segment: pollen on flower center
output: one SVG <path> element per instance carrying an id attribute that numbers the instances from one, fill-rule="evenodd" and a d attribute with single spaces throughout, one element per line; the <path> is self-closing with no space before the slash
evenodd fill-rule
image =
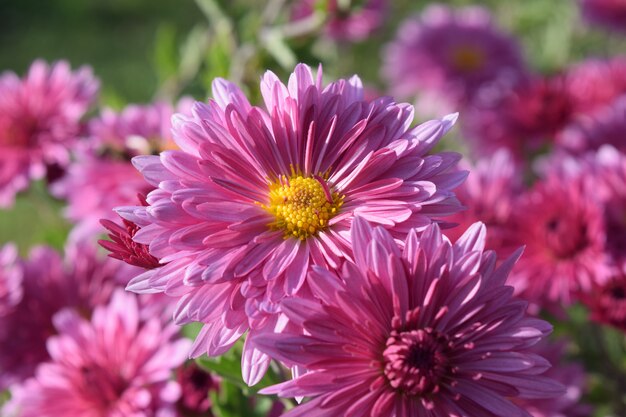
<path id="1" fill-rule="evenodd" d="M 282 176 L 269 186 L 269 204 L 262 206 L 268 211 L 275 216 L 275 221 L 270 224 L 271 229 L 284 231 L 284 238 L 294 237 L 303 240 L 326 228 L 330 219 L 336 215 L 343 203 L 343 198 L 337 192 L 333 192 L 323 177 L 318 175 L 309 177 L 293 172 L 290 177 Z"/>

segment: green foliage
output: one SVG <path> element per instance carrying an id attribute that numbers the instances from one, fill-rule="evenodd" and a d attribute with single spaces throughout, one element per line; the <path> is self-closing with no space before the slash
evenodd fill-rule
<path id="1" fill-rule="evenodd" d="M 46 192 L 46 185 L 42 180 L 31 185 L 27 193 L 19 194 L 13 209 L 0 211 L 0 242 L 14 242 L 18 247 L 21 254 L 26 255 L 32 246 L 45 244 L 62 250 L 71 225 L 62 218 L 61 212 L 64 204 L 60 201 L 53 198 Z"/>
<path id="2" fill-rule="evenodd" d="M 243 340 L 240 340 L 227 352 L 219 357 L 211 358 L 203 356 L 195 360 L 202 369 L 221 376 L 220 392 L 211 392 L 213 411 L 218 417 L 238 417 L 242 416 L 259 417 L 265 417 L 277 398 L 274 396 L 263 396 L 257 394 L 261 389 L 284 381 L 286 376 L 286 371 L 277 364 L 273 363 L 261 381 L 252 388 L 246 385 L 241 376 L 241 358 L 243 347 Z M 291 401 L 285 400 L 285 405 L 288 409 L 293 405 Z"/>
<path id="3" fill-rule="evenodd" d="M 246 394 L 254 394 L 264 388 L 278 383 L 283 381 L 285 376 L 281 367 L 271 365 L 266 374 L 260 382 L 252 387 L 246 385 L 241 376 L 241 358 L 243 347 L 243 340 L 239 340 L 229 351 L 222 355 L 214 358 L 205 356 L 196 359 L 197 364 L 202 368 L 208 371 L 215 372 L 225 380 L 238 387 Z"/>

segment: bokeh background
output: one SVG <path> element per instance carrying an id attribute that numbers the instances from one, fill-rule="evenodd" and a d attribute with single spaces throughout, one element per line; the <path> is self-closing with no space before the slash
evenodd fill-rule
<path id="1" fill-rule="evenodd" d="M 255 0 L 54 0 L 0 0 L 0 69 L 23 74 L 37 57 L 51 62 L 66 58 L 74 68 L 84 64 L 90 65 L 101 82 L 100 105 L 120 110 L 129 103 L 148 103 L 156 99 L 173 100 L 184 95 L 205 101 L 212 79 L 223 76 L 242 86 L 253 102 L 259 99 L 258 78 L 268 68 L 284 79 L 298 61 L 314 65 L 323 62 L 325 74 L 330 80 L 358 73 L 365 85 L 384 94 L 388 87 L 381 76 L 381 49 L 394 38 L 400 22 L 409 15 L 418 13 L 432 2 L 407 0 L 390 1 L 389 18 L 381 29 L 363 41 L 343 42 L 315 35 L 321 25 L 306 29 L 289 27 L 288 2 L 280 0 L 259 1 Z M 589 57 L 606 58 L 626 53 L 626 36 L 587 25 L 581 18 L 578 3 L 573 0 L 459 0 L 439 2 L 453 6 L 482 5 L 491 9 L 500 28 L 514 35 L 521 44 L 529 66 L 538 73 L 556 74 L 570 64 Z M 626 405 L 614 394 L 626 389 L 625 373 L 609 369 L 616 364 L 626 367 L 623 333 L 606 329 L 598 336 L 607 340 L 600 347 L 593 342 L 595 325 L 588 322 L 584 308 L 575 306 L 568 311 L 568 319 L 556 325 L 556 334 L 579 335 L 572 355 L 584 363 L 591 381 L 587 400 L 596 406 L 596 416 L 624 416 Z M 46 244 L 62 249 L 71 227 L 62 214 L 64 203 L 51 197 L 47 191 L 45 182 L 37 182 L 20 195 L 12 209 L 0 211 L 0 244 L 11 241 L 16 243 L 21 253 L 38 244 Z M 464 151 L 464 146 L 458 128 L 441 143 L 440 148 Z M 417 114 L 417 121 L 426 119 L 427 115 Z M 612 373 L 612 380 L 601 377 Z"/>
<path id="2" fill-rule="evenodd" d="M 146 103 L 156 98 L 168 98 L 188 94 L 197 99 L 204 99 L 212 79 L 219 75 L 247 85 L 251 96 L 258 98 L 257 79 L 266 68 L 285 76 L 297 61 L 315 65 L 321 61 L 329 78 L 343 77 L 358 73 L 366 84 L 384 91 L 386 87 L 380 76 L 382 46 L 393 38 L 399 23 L 404 17 L 418 12 L 432 2 L 403 0 L 390 2 L 391 9 L 384 27 L 365 40 L 357 42 L 338 42 L 314 36 L 296 36 L 280 39 L 269 33 L 268 28 L 286 23 L 285 1 L 238 0 L 234 1 L 198 0 L 171 1 L 167 0 L 59 0 L 42 2 L 37 0 L 5 0 L 0 3 L 0 70 L 10 70 L 22 75 L 36 57 L 51 61 L 66 59 L 75 67 L 85 64 L 92 66 L 101 83 L 100 103 L 118 110 L 128 103 Z M 557 71 L 569 63 L 588 56 L 610 56 L 626 49 L 624 37 L 585 25 L 580 17 L 577 3 L 572 0 L 544 0 L 478 1 L 458 0 L 440 2 L 455 6 L 475 4 L 489 7 L 496 17 L 499 26 L 517 36 L 532 67 L 546 73 Z M 41 186 L 34 186 L 29 198 L 20 197 L 14 210 L 0 214 L 0 242 L 15 241 L 24 250 L 34 243 L 47 243 L 60 248 L 69 227 L 58 214 L 61 205 L 50 199 Z M 445 146 L 459 148 L 459 144 L 449 139 Z"/>

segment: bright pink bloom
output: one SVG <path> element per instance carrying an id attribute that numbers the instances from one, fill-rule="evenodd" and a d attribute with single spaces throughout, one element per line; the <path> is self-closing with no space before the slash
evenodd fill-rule
<path id="1" fill-rule="evenodd" d="M 128 289 L 139 292 L 162 292 L 180 299 L 175 317 L 176 323 L 205 322 L 192 354 L 220 355 L 248 330 L 276 325 L 277 302 L 286 296 L 307 293 L 306 275 L 313 264 L 335 269 L 352 256 L 348 230 L 355 214 L 384 226 L 401 239 L 413 227 L 425 227 L 438 218 L 461 210 L 451 190 L 462 182 L 466 174 L 452 169 L 460 157 L 455 153 L 427 154 L 454 122 L 453 115 L 412 128 L 413 107 L 384 98 L 365 103 L 359 79 L 342 80 L 323 87 L 321 69 L 315 79 L 309 67 L 298 64 L 286 87 L 271 71 L 262 78 L 261 90 L 267 110 L 251 106 L 239 88 L 222 79 L 213 83 L 214 100 L 194 105 L 191 116 L 175 115 L 173 136 L 182 151 L 167 151 L 158 156 L 135 157 L 133 162 L 151 185 L 159 188 L 148 195 L 149 207 L 126 207 L 117 212 L 140 227 L 133 240 L 150 246 L 150 253 L 168 265 L 148 271 L 132 280 Z M 244 351 L 244 376 L 248 382 L 261 378 L 270 358 L 256 353 L 251 340 Z"/>
<path id="2" fill-rule="evenodd" d="M 13 407 L 19 410 L 20 417 L 176 417 L 175 403 L 180 395 L 180 386 L 171 379 L 173 369 L 184 362 L 190 342 L 184 339 L 176 340 L 176 326 L 163 327 L 159 319 L 141 321 L 136 296 L 124 293 L 121 289 L 113 295 L 110 304 L 96 308 L 91 321 L 85 319 L 75 310 L 63 310 L 54 316 L 54 325 L 58 335 L 50 337 L 46 345 L 51 359 L 37 368 L 36 376 L 14 390 Z"/>
<path id="3" fill-rule="evenodd" d="M 284 416 L 426 416 L 439 417 L 460 416 L 528 416 L 509 399 L 516 398 L 554 398 L 562 393 L 560 385 L 540 375 L 550 367 L 546 360 L 531 352 L 530 348 L 552 330 L 547 322 L 525 316 L 526 302 L 512 298 L 513 289 L 504 283 L 520 251 L 496 268 L 496 253 L 484 250 L 486 228 L 476 223 L 453 246 L 441 233 L 437 225 L 429 226 L 419 238 L 415 231 L 408 234 L 402 254 L 393 237 L 381 227 L 373 228 L 363 220 L 355 219 L 352 231 L 356 264 L 346 263 L 341 273 L 341 281 L 332 273 L 321 268 L 313 270 L 311 283 L 319 300 L 289 299 L 283 301 L 283 310 L 290 320 L 305 330 L 305 336 L 296 331 L 262 336 L 258 341 L 261 348 L 288 366 L 302 366 L 308 372 L 292 380 L 261 391 L 286 396 L 313 396 L 312 400 L 289 412 Z"/>
<path id="4" fill-rule="evenodd" d="M 583 395 L 586 390 L 586 377 L 583 366 L 574 362 L 568 362 L 565 356 L 568 345 L 566 340 L 551 342 L 544 340 L 533 347 L 532 351 L 548 360 L 552 366 L 543 375 L 560 383 L 566 388 L 565 395 L 557 398 L 547 399 L 517 400 L 516 402 L 534 417 L 588 417 L 592 415 L 591 407 L 583 403 Z"/>
<path id="5" fill-rule="evenodd" d="M 456 241 L 472 224 L 479 221 L 485 224 L 489 230 L 486 243 L 486 248 L 492 250 L 501 250 L 505 245 L 507 224 L 516 200 L 523 190 L 522 181 L 522 174 L 516 165 L 510 153 L 503 148 L 489 158 L 479 160 L 473 168 L 467 161 L 462 161 L 460 166 L 469 171 L 468 179 L 454 191 L 460 201 L 467 209 L 445 219 L 458 225 L 443 232 L 452 241 Z"/>
<path id="6" fill-rule="evenodd" d="M 546 178 L 535 183 L 533 188 L 520 197 L 511 215 L 508 230 L 508 243 L 513 247 L 525 245 L 524 253 L 511 275 L 509 283 L 515 286 L 519 295 L 540 306 L 553 307 L 555 302 L 565 305 L 573 303 L 581 293 L 589 292 L 593 285 L 605 281 L 610 271 L 610 260 L 605 251 L 606 233 L 603 220 L 603 212 L 600 200 L 585 183 L 585 175 L 568 177 L 554 173 L 548 173 Z"/>
<path id="7" fill-rule="evenodd" d="M 622 56 L 618 56 L 607 60 L 591 59 L 581 62 L 571 67 L 566 74 L 566 82 L 571 102 L 577 113 L 587 114 L 612 103 L 619 97 L 626 94 L 626 57 Z"/>
<path id="8" fill-rule="evenodd" d="M 48 337 L 55 333 L 51 317 L 63 308 L 72 307 L 88 317 L 95 306 L 107 302 L 114 288 L 124 285 L 131 273 L 125 265 L 106 258 L 102 259 L 96 256 L 95 248 L 83 245 L 67 249 L 65 262 L 56 251 L 46 247 L 40 247 L 33 250 L 28 260 L 22 262 L 23 275 L 21 299 L 8 314 L 0 317 L 0 390 L 11 384 L 32 376 L 35 368 L 39 363 L 48 359 L 45 343 Z"/>
<path id="9" fill-rule="evenodd" d="M 352 41 L 360 41 L 365 39 L 382 26 L 386 17 L 388 5 L 388 0 L 368 0 L 362 1 L 360 5 L 351 4 L 336 0 L 325 0 L 321 2 L 317 0 L 302 0 L 294 5 L 294 9 L 292 13 L 292 20 L 297 21 L 304 19 L 311 18 L 317 7 L 323 2 L 324 11 L 327 15 L 327 20 L 324 30 L 327 36 L 334 39 Z"/>
<path id="10" fill-rule="evenodd" d="M 579 0 L 583 18 L 585 18 L 590 23 L 604 26 L 609 29 L 626 33 L 626 0 Z"/>
<path id="11" fill-rule="evenodd" d="M 626 132 L 626 96 L 622 96 L 610 105 L 599 109 L 589 114 L 580 116 L 577 121 L 564 130 L 558 137 L 558 145 L 569 153 L 580 154 L 590 151 L 596 150 L 604 145 L 610 145 L 616 148 L 622 152 L 626 152 L 626 137 L 623 132 Z"/>
<path id="12" fill-rule="evenodd" d="M 80 132 L 80 120 L 95 99 L 98 91 L 98 82 L 94 79 L 90 68 L 84 67 L 73 73 L 68 63 L 63 60 L 50 66 L 41 60 L 37 60 L 31 66 L 27 75 L 22 79 L 12 72 L 6 72 L 0 75 L 0 207 L 12 206 L 16 193 L 26 188 L 31 180 L 43 179 L 46 175 L 47 167 L 53 165 L 64 167 L 69 163 L 69 148 L 73 145 Z"/>
<path id="13" fill-rule="evenodd" d="M 574 118 L 574 110 L 564 76 L 557 75 L 550 77 L 530 77 L 513 84 L 505 83 L 496 83 L 484 89 L 465 111 L 463 123 L 464 132 L 471 144 L 475 154 L 481 156 L 492 154 L 503 147 L 509 150 L 517 161 L 523 161 L 544 146 L 553 143 L 556 135 Z"/>
<path id="14" fill-rule="evenodd" d="M 69 200 L 65 215 L 77 225 L 71 237 L 80 238 L 102 233 L 100 218 L 114 221 L 119 219 L 112 209 L 117 206 L 134 204 L 138 193 L 146 194 L 153 189 L 134 168 L 130 161 L 133 156 L 156 154 L 163 150 L 176 148 L 171 136 L 171 118 L 175 109 L 164 101 L 144 106 L 130 105 L 119 113 L 105 108 L 99 118 L 89 123 L 90 137 L 82 146 L 76 149 L 76 160 L 70 167 L 65 177 L 54 185 L 53 190 L 56 196 Z M 184 99 L 179 107 L 181 111 L 187 108 L 189 103 Z"/>
<path id="15" fill-rule="evenodd" d="M 9 313 L 13 308 L 22 299 L 22 269 L 17 263 L 17 250 L 15 246 L 11 244 L 7 244 L 0 248 L 0 317 Z"/>
<path id="16" fill-rule="evenodd" d="M 392 94 L 401 97 L 414 96 L 422 92 L 432 91 L 450 98 L 454 102 L 470 100 L 480 87 L 500 79 L 510 80 L 519 78 L 525 71 L 525 65 L 518 45 L 512 37 L 496 28 L 487 9 L 475 6 L 455 10 L 440 4 L 428 6 L 420 16 L 410 18 L 403 23 L 398 30 L 396 39 L 385 49 L 383 74 L 389 82 Z"/>

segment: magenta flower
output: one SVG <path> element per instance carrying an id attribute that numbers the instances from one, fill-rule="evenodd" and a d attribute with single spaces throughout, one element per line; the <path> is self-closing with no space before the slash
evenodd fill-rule
<path id="1" fill-rule="evenodd" d="M 590 319 L 598 323 L 609 325 L 626 332 L 626 273 L 623 271 L 617 271 L 610 279 L 600 285 L 595 286 L 591 292 L 582 296 L 582 299 L 589 309 L 590 313 Z"/>
<path id="2" fill-rule="evenodd" d="M 530 351 L 531 347 L 552 330 L 547 322 L 525 316 L 526 303 L 512 298 L 513 289 L 505 284 L 508 273 L 519 255 L 520 251 L 496 268 L 496 254 L 484 249 L 486 228 L 476 223 L 453 245 L 443 237 L 437 225 L 429 226 L 419 238 L 415 230 L 409 233 L 401 253 L 394 238 L 381 227 L 373 228 L 362 219 L 354 219 L 352 232 L 356 265 L 347 262 L 341 273 L 341 282 L 332 272 L 316 267 L 310 280 L 319 301 L 293 298 L 282 301 L 282 308 L 287 317 L 304 330 L 263 335 L 257 342 L 267 353 L 288 365 L 303 367 L 307 373 L 292 380 L 260 391 L 285 396 L 312 396 L 311 400 L 284 416 L 434 416 L 527 416 L 525 412 L 512 402 L 513 398 L 555 398 L 563 392 L 558 384 L 540 375 L 549 367 L 548 361 Z"/>
<path id="3" fill-rule="evenodd" d="M 572 124 L 558 136 L 558 145 L 569 153 L 580 154 L 598 149 L 604 145 L 610 145 L 618 149 L 622 152 L 626 152 L 626 140 L 624 133 L 626 130 L 626 95 L 611 104 L 599 109 L 587 115 L 582 115 L 576 122 Z"/>
<path id="4" fill-rule="evenodd" d="M 67 249 L 65 262 L 56 251 L 46 247 L 40 247 L 33 250 L 28 260 L 22 261 L 20 266 L 23 270 L 22 297 L 9 313 L 0 317 L 0 391 L 15 382 L 19 382 L 33 375 L 34 369 L 39 363 L 48 359 L 48 353 L 45 345 L 47 338 L 56 332 L 52 323 L 52 316 L 63 308 L 70 307 L 74 308 L 82 314 L 89 316 L 95 306 L 107 302 L 114 288 L 124 285 L 131 273 L 125 265 L 108 259 L 98 259 L 95 248 L 83 245 Z"/>
<path id="5" fill-rule="evenodd" d="M 502 148 L 506 148 L 517 161 L 523 161 L 547 144 L 552 144 L 559 132 L 575 118 L 575 109 L 568 91 L 568 85 L 563 75 L 556 75 L 551 77 L 530 77 L 513 84 L 505 83 L 496 83 L 484 89 L 465 111 L 463 123 L 464 132 L 475 154 L 481 156 L 490 155 Z"/>
<path id="6" fill-rule="evenodd" d="M 219 385 L 220 379 L 202 369 L 191 361 L 178 367 L 175 372 L 177 382 L 181 388 L 181 395 L 176 405 L 181 416 L 194 416 L 213 417 L 211 410 L 211 400 L 209 397 L 209 392 L 219 390 Z"/>
<path id="7" fill-rule="evenodd" d="M 63 310 L 53 317 L 57 334 L 48 340 L 47 347 L 51 360 L 38 366 L 36 375 L 14 390 L 13 407 L 17 409 L 21 417 L 87 417 L 176 417 L 175 404 L 180 395 L 180 386 L 170 379 L 174 368 L 184 362 L 190 342 L 184 339 L 176 339 L 176 327 L 172 325 L 164 328 L 158 319 L 140 320 L 139 308 L 135 296 L 119 290 L 113 296 L 109 305 L 96 307 L 90 322 L 73 310 Z"/>
<path id="8" fill-rule="evenodd" d="M 110 257 L 124 261 L 128 264 L 140 267 L 146 269 L 152 269 L 162 266 L 158 259 L 150 254 L 148 245 L 135 242 L 133 238 L 139 229 L 138 225 L 132 222 L 122 218 L 122 225 L 103 218 L 100 222 L 105 229 L 107 229 L 110 240 L 99 240 L 98 243 L 109 252 Z M 139 194 L 138 197 L 142 205 L 148 206 L 144 195 Z"/>
<path id="9" fill-rule="evenodd" d="M 525 65 L 519 48 L 514 39 L 494 26 L 490 13 L 486 9 L 479 7 L 471 7 L 455 10 L 439 4 L 427 7 L 420 16 L 408 18 L 399 28 L 396 39 L 385 49 L 383 73 L 389 82 L 392 93 L 400 97 L 414 96 L 419 93 L 431 91 L 450 98 L 454 102 L 470 100 L 480 87 L 500 79 L 518 79 L 525 71 Z"/>
<path id="10" fill-rule="evenodd" d="M 603 212 L 600 200 L 585 183 L 585 175 L 567 177 L 549 172 L 546 179 L 538 181 L 531 190 L 521 196 L 512 213 L 508 229 L 508 243 L 514 247 L 525 245 L 524 254 L 514 269 L 509 281 L 521 296 L 541 306 L 552 308 L 556 301 L 562 305 L 569 305 L 579 298 L 580 293 L 590 292 L 593 285 L 605 281 L 610 271 L 610 259 L 605 251 L 606 233 L 603 220 Z"/>
<path id="11" fill-rule="evenodd" d="M 593 191 L 593 195 L 602 207 L 602 219 L 606 233 L 606 250 L 617 270 L 626 270 L 626 219 L 624 215 L 626 211 L 626 156 L 613 147 L 607 145 L 602 147 L 596 153 L 588 153 L 580 164 L 585 175 L 589 178 L 590 187 Z"/>
<path id="12" fill-rule="evenodd" d="M 352 4 L 336 0 L 326 0 L 322 2 L 315 0 L 300 0 L 294 7 L 291 18 L 296 22 L 301 21 L 312 17 L 320 3 L 323 3 L 324 10 L 327 14 L 327 20 L 324 30 L 325 34 L 331 38 L 338 40 L 357 41 L 364 40 L 381 27 L 384 22 L 388 6 L 388 0 L 370 0 L 362 1 L 360 5 Z"/>
<path id="13" fill-rule="evenodd" d="M 80 132 L 80 119 L 94 101 L 98 91 L 98 82 L 93 77 L 91 69 L 84 67 L 73 73 L 68 63 L 63 60 L 50 66 L 41 60 L 37 60 L 32 64 L 26 77 L 22 79 L 12 72 L 6 72 L 0 75 L 0 207 L 12 206 L 16 193 L 28 187 L 30 181 L 45 178 L 48 165 L 65 167 L 69 162 L 69 150 Z"/>
<path id="14" fill-rule="evenodd" d="M 626 0 L 579 0 L 583 18 L 592 24 L 596 24 L 607 28 L 613 30 L 626 33 Z"/>
<path id="15" fill-rule="evenodd" d="M 163 292 L 179 299 L 176 323 L 205 322 L 192 354 L 220 355 L 252 326 L 251 337 L 260 329 L 277 325 L 277 302 L 286 296 L 307 293 L 306 275 L 312 264 L 335 269 L 352 256 L 348 230 L 355 214 L 384 226 L 401 239 L 413 227 L 423 227 L 461 209 L 451 190 L 464 180 L 465 173 L 452 170 L 459 157 L 456 153 L 426 154 L 452 126 L 455 115 L 410 128 L 413 113 L 410 105 L 396 104 L 389 98 L 363 102 L 361 82 L 356 77 L 322 86 L 320 69 L 316 79 L 306 65 L 297 66 L 286 87 L 269 71 L 260 83 L 267 110 L 251 106 L 237 87 L 221 79 L 213 83 L 214 100 L 194 105 L 191 116 L 174 116 L 174 139 L 182 150 L 164 152 L 159 156 L 140 156 L 132 160 L 150 184 L 159 188 L 148 195 L 149 207 L 130 207 L 119 209 L 120 214 L 140 228 L 133 240 L 149 245 L 151 254 L 168 265 L 148 271 L 132 280 L 128 289 L 140 292 Z M 244 377 L 250 383 L 260 378 L 270 358 L 257 354 L 250 336 L 244 354 Z"/>
<path id="16" fill-rule="evenodd" d="M 515 401 L 534 417 L 588 417 L 592 415 L 591 407 L 583 403 L 583 395 L 586 390 L 586 377 L 583 366 L 574 362 L 568 362 L 565 357 L 568 344 L 567 340 L 563 339 L 555 342 L 543 341 L 533 347 L 532 351 L 548 360 L 552 366 L 543 375 L 560 383 L 566 388 L 565 395 L 550 399 L 522 399 Z"/>
<path id="17" fill-rule="evenodd" d="M 517 198 L 523 192 L 522 179 L 522 174 L 508 151 L 501 149 L 491 157 L 478 160 L 474 167 L 465 161 L 459 164 L 470 172 L 465 183 L 456 189 L 456 195 L 466 209 L 447 218 L 446 220 L 459 225 L 444 231 L 445 235 L 452 241 L 456 241 L 472 224 L 479 221 L 485 224 L 489 230 L 489 234 L 486 239 L 486 248 L 492 250 L 501 250 L 506 246 L 507 224 Z"/>
<path id="18" fill-rule="evenodd" d="M 618 56 L 607 60 L 591 59 L 581 62 L 573 66 L 567 71 L 566 78 L 566 82 L 571 102 L 577 113 L 587 114 L 612 103 L 619 97 L 626 94 L 626 57 L 622 56 Z"/>
<path id="19" fill-rule="evenodd" d="M 77 225 L 71 237 L 79 239 L 101 233 L 100 219 L 118 220 L 113 208 L 117 206 L 134 204 L 138 193 L 146 194 L 154 188 L 135 170 L 130 161 L 133 156 L 156 154 L 163 150 L 176 148 L 171 137 L 171 120 L 174 110 L 172 106 L 161 101 L 147 106 L 130 105 L 121 112 L 116 113 L 109 109 L 105 109 L 99 118 L 89 122 L 90 138 L 82 147 L 76 149 L 77 160 L 72 164 L 64 178 L 54 184 L 53 191 L 56 196 L 69 200 L 65 215 Z M 179 106 L 181 111 L 188 107 L 187 100 L 183 100 Z"/>
<path id="20" fill-rule="evenodd" d="M 18 304 L 22 297 L 22 269 L 17 262 L 17 248 L 12 244 L 6 244 L 0 248 L 0 318 L 10 312 L 16 304 Z"/>

